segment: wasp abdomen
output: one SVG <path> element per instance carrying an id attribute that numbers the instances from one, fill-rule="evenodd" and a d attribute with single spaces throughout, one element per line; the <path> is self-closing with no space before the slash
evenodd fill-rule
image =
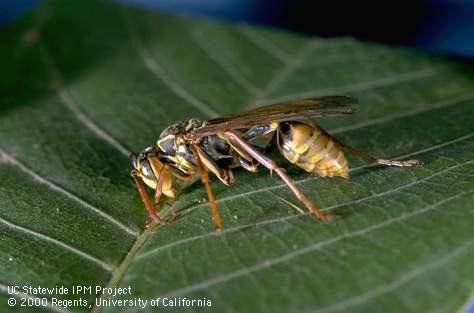
<path id="1" fill-rule="evenodd" d="M 316 125 L 310 125 L 296 121 L 294 122 L 281 122 L 278 128 L 278 145 L 280 150 L 284 157 L 294 164 L 307 171 L 322 176 L 339 176 L 344 178 L 348 178 L 348 162 L 338 145 L 326 132 Z"/>

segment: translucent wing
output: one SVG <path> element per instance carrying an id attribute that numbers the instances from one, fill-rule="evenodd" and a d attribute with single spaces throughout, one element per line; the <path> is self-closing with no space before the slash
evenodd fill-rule
<path id="1" fill-rule="evenodd" d="M 342 96 L 328 96 L 324 97 L 295 100 L 270 105 L 257 108 L 252 110 L 241 112 L 210 120 L 205 126 L 194 130 L 187 134 L 187 138 L 195 139 L 219 133 L 228 130 L 247 128 L 255 125 L 268 124 L 274 122 L 285 121 L 305 118 L 310 117 L 331 116 L 345 114 L 350 114 L 354 111 L 352 105 L 357 103 L 357 99 L 352 97 Z"/>

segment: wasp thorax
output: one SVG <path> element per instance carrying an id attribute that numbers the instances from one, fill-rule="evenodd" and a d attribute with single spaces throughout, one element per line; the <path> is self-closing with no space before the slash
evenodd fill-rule
<path id="1" fill-rule="evenodd" d="M 182 121 L 177 121 L 169 126 L 164 130 L 162 132 L 159 137 L 160 138 L 164 138 L 170 135 L 175 135 L 179 133 L 183 133 L 185 130 L 185 123 Z"/>
<path id="2" fill-rule="evenodd" d="M 166 128 L 160 135 L 157 141 L 157 145 L 165 155 L 174 155 L 177 149 L 176 140 L 176 136 L 185 132 L 185 122 L 179 121 L 171 125 Z"/>
<path id="3" fill-rule="evenodd" d="M 185 128 L 185 131 L 191 131 L 191 130 L 199 128 L 203 126 L 204 124 L 205 123 L 201 120 L 194 118 L 190 118 Z"/>
<path id="4" fill-rule="evenodd" d="M 172 156 L 180 153 L 185 154 L 190 154 L 186 145 L 186 141 L 184 140 L 182 135 L 194 129 L 202 127 L 206 123 L 201 120 L 194 118 L 190 118 L 187 122 L 179 121 L 171 125 L 164 130 L 157 141 L 157 145 L 161 150 L 163 155 Z"/>

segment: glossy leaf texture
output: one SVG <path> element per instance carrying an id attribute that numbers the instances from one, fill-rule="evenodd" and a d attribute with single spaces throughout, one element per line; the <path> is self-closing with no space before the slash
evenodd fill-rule
<path id="1" fill-rule="evenodd" d="M 212 307 L 173 307 L 175 312 L 461 312 L 474 292 L 474 261 L 474 80 L 472 68 L 462 63 L 414 50 L 358 41 L 350 38 L 320 39 L 247 25 L 234 25 L 187 17 L 146 12 L 103 1 L 47 1 L 34 12 L 0 32 L 0 311 L 24 311 L 28 308 L 7 307 L 8 286 L 130 286 L 132 295 L 118 295 L 110 299 L 161 299 L 165 298 L 210 299 Z M 350 180 L 313 177 L 287 162 L 276 152 L 269 154 L 282 164 L 309 198 L 336 217 L 331 223 L 321 223 L 308 214 L 301 214 L 286 202 L 301 206 L 279 179 L 262 169 L 255 175 L 236 169 L 236 184 L 226 188 L 213 177 L 213 186 L 225 229 L 219 236 L 214 233 L 204 190 L 198 181 L 187 187 L 173 204 L 180 216 L 174 223 L 142 230 L 146 214 L 129 175 L 131 167 L 127 154 L 154 144 L 162 129 L 174 121 L 194 117 L 205 119 L 283 100 L 324 95 L 352 95 L 361 102 L 355 115 L 317 120 L 338 139 L 372 155 L 385 158 L 419 158 L 425 165 L 408 169 L 370 167 L 350 156 Z M 31 308 L 31 312 L 142 312 L 137 306 L 96 306 L 94 293 L 79 296 L 91 306 L 62 307 L 51 305 Z M 167 312 L 171 308 L 146 306 L 145 312 Z M 60 299 L 79 299 L 70 293 L 55 296 Z"/>

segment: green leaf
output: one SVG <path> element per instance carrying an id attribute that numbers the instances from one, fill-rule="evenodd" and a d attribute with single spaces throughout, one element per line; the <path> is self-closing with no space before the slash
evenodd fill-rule
<path id="1" fill-rule="evenodd" d="M 139 11 L 100 1 L 49 1 L 0 33 L 0 178 L 0 311 L 28 310 L 19 306 L 24 293 L 8 295 L 8 286 L 68 287 L 68 295 L 28 294 L 29 299 L 47 298 L 48 307 L 30 307 L 28 311 L 103 312 L 139 311 L 138 306 L 96 306 L 95 298 L 108 299 L 95 293 L 72 294 L 72 286 L 130 287 L 131 295 L 118 295 L 109 299 L 148 299 L 147 311 L 167 311 L 162 298 L 209 299 L 213 307 L 173 307 L 180 312 L 450 312 L 461 311 L 474 291 L 474 241 L 472 235 L 474 220 L 474 79 L 471 68 L 462 63 L 414 50 L 357 41 L 349 38 L 319 39 L 246 25 L 230 25 L 191 18 Z M 331 94 L 353 95 L 361 101 L 356 115 L 318 120 L 321 125 L 341 141 L 377 157 L 423 159 L 424 167 L 406 169 L 370 167 L 351 157 L 350 180 L 313 177 L 271 153 L 310 199 L 337 217 L 330 223 L 321 223 L 309 215 L 296 212 L 287 202 L 301 206 L 279 179 L 263 169 L 255 175 L 236 169 L 236 184 L 227 188 L 214 179 L 213 185 L 225 231 L 215 236 L 203 187 L 197 182 L 187 187 L 173 204 L 180 216 L 173 224 L 141 230 L 147 216 L 129 175 L 131 167 L 126 155 L 154 144 L 161 130 L 174 121 L 191 117 L 209 118 L 281 100 Z M 88 300 L 87 306 L 57 306 L 51 298 Z M 14 308 L 7 306 L 8 297 L 19 300 Z M 152 307 L 150 300 L 159 298 L 161 307 Z"/>

